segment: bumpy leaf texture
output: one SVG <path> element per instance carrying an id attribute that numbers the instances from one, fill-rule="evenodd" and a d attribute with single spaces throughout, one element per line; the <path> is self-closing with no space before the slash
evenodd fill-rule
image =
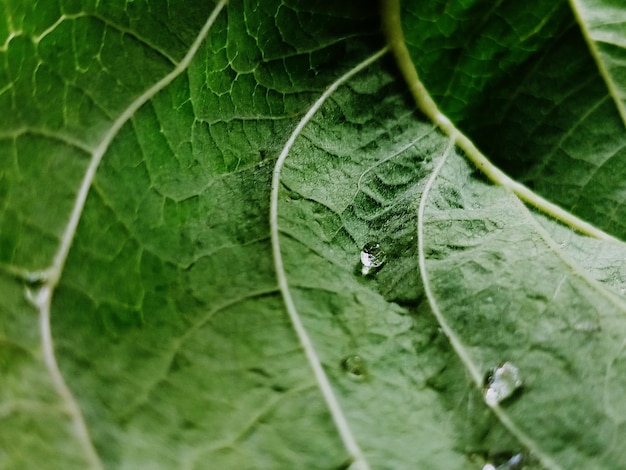
<path id="1" fill-rule="evenodd" d="M 525 207 L 511 191 L 483 178 L 450 139 L 422 114 L 386 46 L 377 3 L 293 1 L 67 1 L 46 3 L 6 2 L 0 6 L 0 225 L 0 469 L 339 469 L 480 468 L 488 462 L 498 466 L 521 452 L 526 468 L 620 468 L 626 465 L 625 430 L 626 247 L 615 239 L 595 240 Z M 438 106 L 489 158 L 540 194 L 618 238 L 622 236 L 625 30 L 622 10 L 609 2 L 475 2 L 404 2 L 400 25 L 413 65 Z M 524 386 L 500 405 L 489 407 L 483 400 L 483 374 L 506 360 L 519 367 Z M 364 245 L 374 242 L 385 251 L 385 264 L 364 276 L 359 255 Z"/>

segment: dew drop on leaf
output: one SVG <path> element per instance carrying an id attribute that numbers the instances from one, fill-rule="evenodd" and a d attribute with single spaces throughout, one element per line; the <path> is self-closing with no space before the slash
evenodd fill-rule
<path id="1" fill-rule="evenodd" d="M 575 323 L 574 326 L 573 326 L 575 330 L 586 333 L 592 333 L 600 330 L 600 328 L 599 324 L 593 321 L 589 320 L 585 320 Z"/>
<path id="2" fill-rule="evenodd" d="M 369 470 L 369 467 L 366 462 L 360 460 L 352 463 L 348 468 L 348 470 Z"/>
<path id="3" fill-rule="evenodd" d="M 47 282 L 48 276 L 46 272 L 40 271 L 36 271 L 34 272 L 30 272 L 26 274 L 25 278 L 26 284 L 32 287 L 37 287 Z"/>
<path id="4" fill-rule="evenodd" d="M 490 406 L 494 406 L 513 395 L 517 389 L 521 387 L 523 383 L 520 376 L 519 369 L 509 362 L 505 362 L 490 371 L 486 379 L 486 388 L 484 392 L 486 403 Z"/>
<path id="5" fill-rule="evenodd" d="M 360 258 L 362 266 L 362 274 L 367 275 L 375 272 L 382 267 L 385 261 L 385 253 L 378 242 L 367 242 L 364 246 L 360 254 Z"/>
<path id="6" fill-rule="evenodd" d="M 509 459 L 509 460 L 502 464 L 496 467 L 494 464 L 490 463 L 487 464 L 482 467 L 482 470 L 515 470 L 520 469 L 523 461 L 523 456 L 520 452 Z"/>
<path id="7" fill-rule="evenodd" d="M 342 360 L 341 364 L 342 370 L 351 378 L 357 380 L 362 380 L 366 378 L 367 374 L 367 367 L 364 359 L 359 355 L 354 354 L 346 357 Z"/>

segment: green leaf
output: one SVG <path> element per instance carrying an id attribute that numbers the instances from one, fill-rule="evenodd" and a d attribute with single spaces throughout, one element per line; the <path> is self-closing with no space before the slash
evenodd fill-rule
<path id="1" fill-rule="evenodd" d="M 443 2 L 403 2 L 402 22 L 409 52 L 419 75 L 443 112 L 468 134 L 475 144 L 498 165 L 518 180 L 553 202 L 616 236 L 625 237 L 623 202 L 624 121 L 622 117 L 624 77 L 620 75 L 620 53 L 623 57 L 626 32 L 622 20 L 609 3 L 576 2 L 574 13 L 566 1 L 550 2 L 536 0 L 531 3 L 494 6 L 493 2 L 477 1 L 468 5 Z"/>
<path id="2" fill-rule="evenodd" d="M 3 3 L 0 35 L 0 469 L 129 469 L 144 468 L 341 469 L 480 468 L 487 463 L 500 466 L 521 452 L 526 468 L 622 468 L 626 463 L 622 449 L 624 402 L 623 345 L 626 334 L 626 245 L 608 235 L 623 236 L 621 151 L 624 78 L 620 74 L 623 30 L 605 28 L 611 7 L 535 0 L 530 4 L 494 5 L 488 2 L 406 2 L 387 46 L 379 25 L 379 6 L 375 3 L 292 1 L 134 2 Z M 484 402 L 484 376 L 506 360 L 520 369 L 523 387 L 496 407 Z M 372 242 L 384 251 L 384 264 L 364 274 L 360 251 Z M 402 76 L 415 67 L 424 86 L 415 105 L 415 85 Z M 388 52 L 403 49 L 402 32 L 412 60 L 397 63 Z M 518 179 L 510 179 L 481 154 L 478 148 Z M 515 192 L 539 209 L 524 207 Z M 393 2 L 384 2 L 384 16 L 388 18 Z"/>

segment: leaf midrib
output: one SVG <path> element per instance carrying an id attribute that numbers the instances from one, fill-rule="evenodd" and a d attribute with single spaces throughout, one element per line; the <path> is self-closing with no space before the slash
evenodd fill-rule
<path id="1" fill-rule="evenodd" d="M 100 163 L 111 143 L 128 120 L 146 103 L 187 69 L 215 21 L 228 0 L 221 0 L 210 15 L 186 54 L 173 70 L 134 100 L 113 123 L 100 142 L 91 152 L 90 162 L 81 182 L 71 213 L 60 240 L 59 247 L 54 256 L 51 265 L 45 270 L 44 283 L 35 291 L 27 291 L 27 298 L 37 308 L 39 315 L 39 327 L 42 345 L 43 360 L 54 387 L 61 400 L 65 404 L 74 427 L 78 441 L 90 468 L 97 470 L 105 468 L 95 448 L 79 404 L 67 385 L 56 360 L 52 336 L 50 319 L 52 300 L 56 287 L 61 279 L 66 261 L 84 210 L 85 204 Z M 31 273 L 24 273 L 26 279 Z"/>

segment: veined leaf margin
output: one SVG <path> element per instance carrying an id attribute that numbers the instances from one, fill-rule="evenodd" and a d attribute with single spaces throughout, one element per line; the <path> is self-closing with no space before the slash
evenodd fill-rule
<path id="1" fill-rule="evenodd" d="M 341 408 L 315 349 L 299 315 L 291 294 L 284 267 L 280 245 L 278 219 L 278 197 L 281 184 L 280 175 L 286 159 L 295 141 L 306 125 L 329 97 L 346 81 L 378 60 L 389 51 L 389 47 L 384 47 L 351 69 L 331 84 L 311 107 L 298 124 L 287 141 L 276 162 L 273 172 L 271 185 L 270 208 L 270 234 L 275 268 L 280 291 L 284 301 L 287 312 L 313 372 L 319 388 L 325 400 L 342 441 L 352 460 L 349 470 L 369 470 L 369 465 L 353 434 Z"/>
<path id="2" fill-rule="evenodd" d="M 49 268 L 34 273 L 18 271 L 13 272 L 31 284 L 35 280 L 41 283 L 37 289 L 28 289 L 26 292 L 28 300 L 38 309 L 43 358 L 47 370 L 57 393 L 67 409 L 79 443 L 83 450 L 85 458 L 92 470 L 102 470 L 104 466 L 95 448 L 79 404 L 64 379 L 56 359 L 51 329 L 51 305 L 55 289 L 59 282 L 85 206 L 86 201 L 99 166 L 111 143 L 128 120 L 146 103 L 187 69 L 215 21 L 227 3 L 227 0 L 220 0 L 211 13 L 184 57 L 171 72 L 166 75 L 145 91 L 128 106 L 113 123 L 98 145 L 90 151 L 91 159 L 82 180 L 67 224 L 63 232 L 58 249 Z"/>

